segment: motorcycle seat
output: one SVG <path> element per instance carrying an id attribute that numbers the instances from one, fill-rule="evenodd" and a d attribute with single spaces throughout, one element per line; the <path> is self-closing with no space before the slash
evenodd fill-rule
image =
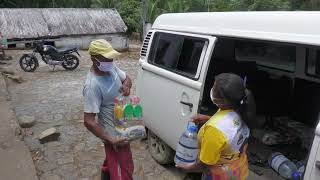
<path id="1" fill-rule="evenodd" d="M 57 49 L 57 52 L 60 54 L 64 54 L 69 52 L 73 52 L 78 50 L 78 48 L 64 48 L 62 49 Z"/>

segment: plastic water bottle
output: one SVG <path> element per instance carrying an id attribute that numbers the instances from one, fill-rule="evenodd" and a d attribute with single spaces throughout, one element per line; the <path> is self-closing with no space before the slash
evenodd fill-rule
<path id="1" fill-rule="evenodd" d="M 296 165 L 287 158 L 282 154 L 279 152 L 274 152 L 276 153 L 272 153 L 271 157 L 269 159 L 269 165 L 283 177 L 287 179 L 289 179 L 294 178 L 292 177 L 296 175 L 293 173 L 297 172 L 297 168 Z"/>
<path id="2" fill-rule="evenodd" d="M 304 173 L 305 169 L 305 163 L 302 161 L 300 161 L 296 163 L 297 169 L 297 171 L 301 173 L 302 175 Z"/>
<path id="3" fill-rule="evenodd" d="M 294 172 L 292 175 L 292 180 L 301 180 L 302 178 L 302 174 L 299 172 Z"/>
<path id="4" fill-rule="evenodd" d="M 129 99 L 128 101 L 128 97 L 125 97 L 125 101 L 123 109 L 124 117 L 125 121 L 131 121 L 133 118 L 133 112 L 134 110 L 132 105 L 130 101 Z"/>
<path id="5" fill-rule="evenodd" d="M 305 170 L 305 166 L 303 162 L 301 160 L 299 163 L 298 161 L 296 165 L 297 167 L 297 171 L 293 173 L 292 178 L 294 180 L 302 180 L 303 178 L 303 174 Z"/>
<path id="6" fill-rule="evenodd" d="M 134 120 L 142 120 L 142 108 L 140 104 L 139 105 L 140 101 L 139 97 L 135 96 L 132 96 L 130 99 L 131 103 L 133 107 L 133 116 Z"/>
<path id="7" fill-rule="evenodd" d="M 114 103 L 115 101 L 114 110 L 114 116 L 116 120 L 121 121 L 123 120 L 123 105 L 124 97 L 122 95 L 118 95 L 120 96 L 116 97 Z"/>
<path id="8" fill-rule="evenodd" d="M 190 122 L 189 121 L 187 129 L 182 135 L 179 140 L 179 142 L 176 149 L 176 154 L 174 160 L 176 165 L 184 165 L 188 164 L 193 163 L 197 160 L 198 152 L 197 130 L 197 126 L 194 123 Z"/>

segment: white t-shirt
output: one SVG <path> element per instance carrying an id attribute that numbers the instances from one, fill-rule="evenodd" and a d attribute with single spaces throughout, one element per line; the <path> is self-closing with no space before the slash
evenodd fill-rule
<path id="1" fill-rule="evenodd" d="M 89 71 L 87 77 L 83 91 L 84 101 L 84 113 L 94 113 L 98 114 L 98 121 L 101 126 L 104 130 L 106 132 L 111 135 L 116 135 L 114 128 L 115 125 L 113 112 L 114 108 L 114 99 L 120 95 L 120 90 L 122 83 L 126 78 L 126 73 L 118 68 L 119 67 L 114 66 L 114 68 L 110 72 L 103 76 L 98 76 L 94 74 L 94 72 Z"/>

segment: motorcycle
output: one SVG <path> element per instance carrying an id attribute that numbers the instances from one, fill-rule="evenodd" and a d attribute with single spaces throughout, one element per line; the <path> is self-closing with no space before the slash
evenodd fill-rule
<path id="1" fill-rule="evenodd" d="M 55 67 L 57 65 L 58 65 L 63 67 L 64 69 L 69 70 L 73 70 L 77 68 L 79 64 L 79 60 L 77 56 L 72 53 L 76 53 L 79 57 L 80 55 L 78 52 L 79 48 L 74 48 L 58 49 L 53 46 L 49 45 L 45 45 L 44 41 L 43 40 L 41 41 L 37 41 L 33 43 L 33 52 L 28 54 L 25 54 L 21 57 L 19 62 L 20 66 L 24 71 L 29 72 L 33 72 L 38 68 L 39 64 L 38 60 L 36 56 L 36 52 L 40 54 L 41 58 L 46 64 L 54 66 L 53 67 L 53 71 Z"/>

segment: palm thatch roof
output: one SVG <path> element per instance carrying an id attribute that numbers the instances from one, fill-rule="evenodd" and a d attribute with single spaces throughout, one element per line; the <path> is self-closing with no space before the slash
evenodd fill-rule
<path id="1" fill-rule="evenodd" d="M 15 38 L 28 38 L 40 36 L 45 36 L 49 34 L 49 33 L 46 22 L 45 21 L 40 10 L 38 9 L 0 9 L 0 31 L 4 37 L 7 37 L 8 39 Z"/>
<path id="2" fill-rule="evenodd" d="M 117 33 L 122 33 L 126 32 L 127 28 L 119 14 L 115 9 L 85 9 L 63 8 L 51 8 L 49 9 L 0 9 L 0 32 L 2 32 L 3 36 L 9 39 L 25 39 L 41 37 L 55 37 L 62 36 L 87 35 Z"/>

